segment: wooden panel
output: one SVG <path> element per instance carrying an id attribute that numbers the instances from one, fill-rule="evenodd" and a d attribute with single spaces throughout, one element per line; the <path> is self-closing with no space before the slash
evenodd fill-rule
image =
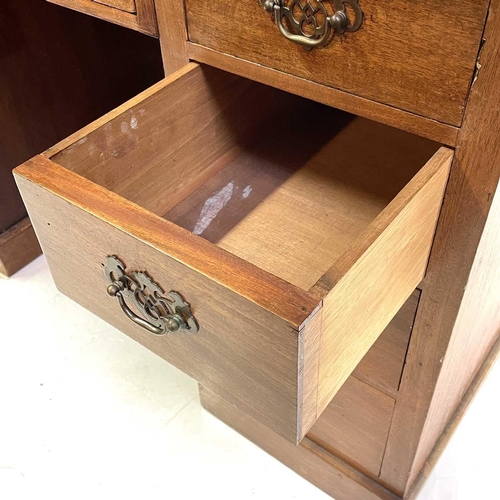
<path id="1" fill-rule="evenodd" d="M 375 477 L 379 475 L 387 440 L 399 383 L 420 292 L 416 290 L 408 300 L 365 356 L 308 433 L 307 437 L 347 462 Z"/>
<path id="2" fill-rule="evenodd" d="M 135 13 L 136 11 L 136 0 L 93 0 L 94 2 L 105 5 L 114 8 L 128 12 Z M 138 0 L 139 2 L 142 0 Z"/>
<path id="3" fill-rule="evenodd" d="M 51 148 L 54 161 L 72 170 L 161 216 L 210 178 L 228 162 L 254 141 L 258 125 L 278 107 L 282 94 L 275 90 L 215 69 L 191 64 L 113 112 L 103 117 L 63 143 L 66 147 Z"/>
<path id="4" fill-rule="evenodd" d="M 87 209 L 96 219 L 105 220 L 118 230 L 134 234 L 141 241 L 147 240 L 153 248 L 164 251 L 177 262 L 183 262 L 203 277 L 209 277 L 216 283 L 246 298 L 249 302 L 275 314 L 296 328 L 301 327 L 312 312 L 316 310 L 318 303 L 317 299 L 309 294 L 275 276 L 260 270 L 254 266 L 205 241 L 140 207 L 39 155 L 14 170 L 16 180 L 34 189 L 37 185 L 78 207 Z"/>
<path id="5" fill-rule="evenodd" d="M 420 490 L 431 473 L 460 423 L 489 373 L 491 369 L 499 359 L 500 353 L 500 336 L 499 336 L 476 374 L 455 411 L 452 417 L 448 422 L 443 432 L 437 441 L 429 456 L 410 487 L 405 498 L 409 500 L 417 500 Z"/>
<path id="6" fill-rule="evenodd" d="M 0 16 L 2 27 L 0 31 L 0 215 L 0 234 L 24 219 L 26 212 L 12 175 L 13 168 L 133 96 L 162 78 L 162 65 L 158 42 L 141 34 L 64 9 L 40 0 L 33 1 L 3 0 L 0 4 Z"/>
<path id="7" fill-rule="evenodd" d="M 350 369 L 341 360 L 361 359 L 423 278 L 446 183 L 453 152 L 442 147 L 438 152 L 370 226 L 367 230 L 315 285 L 317 293 L 326 292 L 323 304 L 323 333 L 321 343 L 321 353 L 318 396 L 318 414 L 323 410 L 350 374 Z M 356 344 L 350 341 L 352 331 L 358 332 Z"/>
<path id="8" fill-rule="evenodd" d="M 362 30 L 336 38 L 325 48 L 306 51 L 300 46 L 284 39 L 271 19 L 257 0 L 239 2 L 236 9 L 233 0 L 186 0 L 189 39 L 195 43 L 287 73 L 450 124 L 460 125 L 480 43 L 488 4 L 487 0 L 472 2 L 464 0 L 451 0 L 447 2 L 424 0 L 409 5 L 405 0 L 367 0 L 360 2 L 365 15 Z"/>
<path id="9" fill-rule="evenodd" d="M 192 64 L 16 170 L 20 187 L 35 218 L 35 225 L 60 290 L 149 347 L 251 415 L 294 443 L 301 439 L 325 407 L 324 398 L 334 395 L 416 286 L 400 301 L 419 269 L 424 267 L 434 228 L 433 212 L 438 210 L 450 152 L 442 148 L 399 193 L 401 189 L 435 149 L 437 145 L 359 118 L 339 120 L 338 111 L 302 100 L 308 115 L 325 118 L 325 143 L 333 137 L 335 147 L 324 148 L 304 135 L 309 148 L 297 167 L 306 163 L 308 172 L 291 191 L 295 206 L 301 188 L 304 192 L 303 217 L 311 210 L 310 227 L 321 227 L 326 218 L 341 227 L 339 235 L 346 232 L 345 221 L 369 208 L 369 216 L 335 255 L 323 256 L 316 234 L 283 235 L 293 241 L 301 237 L 317 242 L 316 249 L 305 244 L 288 246 L 310 257 L 318 254 L 323 264 L 306 288 L 326 270 L 311 293 L 283 279 L 277 268 L 267 271 L 254 265 L 252 257 L 239 257 L 158 216 L 182 198 L 187 197 L 210 176 L 221 170 L 235 150 L 241 152 L 240 132 L 246 142 L 253 134 L 247 129 L 259 128 L 265 138 L 268 130 L 281 129 L 284 141 L 255 155 L 257 166 L 275 158 L 299 139 L 267 119 L 261 107 L 269 111 L 282 99 L 274 99 L 275 90 L 215 70 Z M 106 289 L 101 264 L 108 254 L 117 254 L 131 270 L 145 269 L 164 286 L 180 291 L 197 308 L 196 315 L 207 332 L 184 340 L 175 335 L 152 339 L 122 315 L 115 301 L 105 301 L 87 290 Z M 275 227 L 294 227 L 279 210 L 270 210 L 269 217 Z M 368 308 L 365 282 L 373 279 L 383 284 L 371 287 L 380 295 Z M 363 160 L 356 151 L 359 136 L 372 148 L 369 160 Z M 316 206 L 312 194 L 322 193 L 317 199 L 335 201 L 328 213 Z M 284 118 L 293 124 L 298 112 L 297 97 L 284 96 L 295 101 Z M 262 253 L 251 237 L 245 249 Z M 278 240 L 270 251 L 284 260 Z M 272 198 L 265 192 L 257 201 L 258 207 Z M 342 323 L 336 332 L 332 327 L 335 314 Z M 319 309 L 325 296 L 330 315 Z M 374 328 L 366 328 L 366 315 L 371 315 Z M 329 291 L 334 288 L 338 303 L 331 302 Z M 46 158 L 51 155 L 66 167 Z"/>
<path id="10" fill-rule="evenodd" d="M 369 498 L 370 500 L 381 499 L 397 500 L 401 498 L 390 492 L 341 460 L 307 438 L 302 441 L 298 447 L 294 447 L 271 432 L 206 389 L 200 386 L 200 399 L 203 406 L 209 411 L 275 457 L 330 495 L 340 500 L 344 498 L 348 500 Z M 455 412 L 426 462 L 404 498 L 410 500 L 416 500 L 423 485 L 446 446 L 492 366 L 498 359 L 500 352 L 500 337 L 493 346 Z M 352 483 L 353 478 L 357 484 Z M 360 489 L 360 484 L 365 486 Z"/>
<path id="11" fill-rule="evenodd" d="M 418 471 L 461 400 L 472 378 L 477 372 L 500 332 L 500 190 L 497 188 L 482 237 L 479 244 L 454 328 L 456 335 L 452 335 L 433 397 L 415 460 L 415 466 Z"/>
<path id="12" fill-rule="evenodd" d="M 203 355 L 193 369 L 195 355 L 186 353 L 184 358 L 178 351 L 170 354 L 175 357 L 174 364 L 208 385 L 215 386 L 206 372 L 217 371 L 215 388 L 229 400 L 234 400 L 234 393 L 245 396 L 245 386 L 239 378 L 232 376 L 234 386 L 223 379 L 234 369 L 249 382 L 249 399 L 235 402 L 238 406 L 284 435 L 291 432 L 289 426 L 294 421 L 297 434 L 287 435 L 288 439 L 300 439 L 318 415 L 316 400 L 315 382 L 303 377 L 316 372 L 319 327 L 313 320 L 300 330 L 298 342 L 297 330 L 318 303 L 296 288 L 260 271 L 202 240 L 124 200 L 110 192 L 43 158 L 39 158 L 17 169 L 17 173 L 44 187 L 35 189 L 35 185 L 26 180 L 19 181 L 27 204 L 35 207 L 35 223 L 57 283 L 63 292 L 125 331 L 134 338 L 138 338 L 154 351 L 172 361 L 158 346 L 144 340 L 140 334 L 117 309 L 112 312 L 109 305 L 86 290 L 106 288 L 100 265 L 104 256 L 117 252 L 126 263 L 150 270 L 158 267 L 158 257 L 149 246 L 145 247 L 139 240 L 146 240 L 155 247 L 163 248 L 164 258 L 168 263 L 171 255 L 179 269 L 165 269 L 164 282 L 170 282 L 168 271 L 173 278 L 181 274 L 184 285 L 174 286 L 199 307 L 198 317 L 217 331 L 216 339 L 210 336 L 202 338 L 202 348 L 187 342 L 184 349 L 210 353 L 209 368 L 203 368 Z M 212 302 L 205 299 L 209 296 L 218 303 L 213 290 L 205 290 L 206 295 L 191 287 L 196 284 L 197 280 L 208 280 L 207 273 L 213 281 L 236 291 L 238 300 L 250 300 L 253 308 L 260 306 L 290 320 L 291 324 L 286 329 L 291 345 L 280 345 L 286 338 L 271 332 L 274 322 L 265 323 L 273 340 L 266 356 L 255 353 L 235 354 L 225 337 L 226 330 L 217 325 L 221 311 L 214 315 Z M 257 316 L 247 323 L 252 334 L 248 340 L 258 352 L 264 340 L 254 345 Z M 249 334 L 235 315 L 234 321 L 223 320 L 231 333 L 235 327 L 243 335 Z M 267 378 L 270 365 L 277 365 L 280 375 L 274 376 L 272 385 Z M 271 404 L 267 400 L 277 383 L 280 397 Z M 233 335 L 234 348 L 239 353 L 245 349 Z M 255 369 L 265 380 L 251 382 Z M 190 273 L 186 275 L 180 262 L 188 262 Z M 128 241 L 121 231 L 136 235 L 137 240 L 130 236 Z M 225 360 L 214 358 L 212 348 Z M 252 356 L 261 360 L 262 366 L 252 361 Z M 59 200 L 59 196 L 66 198 L 73 206 Z M 303 409 L 296 401 L 302 397 Z M 303 355 L 305 366 L 298 364 Z M 227 375 L 220 369 L 227 365 Z M 81 280 L 78 287 L 74 286 L 75 280 Z M 239 360 L 241 355 L 245 361 L 242 366 Z M 287 363 L 279 358 L 284 355 Z M 90 239 L 81 235 L 93 235 Z M 267 384 L 265 392 L 261 384 Z"/>
<path id="13" fill-rule="evenodd" d="M 317 407 L 317 395 L 319 368 L 319 354 L 320 342 L 323 326 L 323 316 L 321 306 L 319 306 L 315 312 L 310 316 L 299 332 L 299 344 L 298 367 L 299 373 L 298 386 L 298 397 L 297 404 L 299 408 L 298 431 L 301 440 L 307 432 L 318 418 Z"/>
<path id="14" fill-rule="evenodd" d="M 25 218 L 19 223 L 0 235 L 0 277 L 9 277 L 26 265 L 42 253 L 29 218 Z"/>
<path id="15" fill-rule="evenodd" d="M 397 394 L 402 373 L 407 350 L 420 295 L 420 291 L 416 290 L 405 303 L 361 361 L 354 371 L 353 375 L 385 393 L 395 398 Z"/>
<path id="16" fill-rule="evenodd" d="M 329 451 L 351 464 L 375 477 L 379 475 L 392 417 L 395 400 L 354 377 L 350 377 L 345 383 L 308 433 L 307 437 Z"/>
<path id="17" fill-rule="evenodd" d="M 200 387 L 200 394 L 201 402 L 205 408 L 226 423 L 314 484 L 337 500 L 400 500 L 400 498 L 389 491 L 382 486 L 310 440 L 306 437 L 297 447 L 287 442 L 258 422 L 249 417 L 204 387 Z"/>
<path id="18" fill-rule="evenodd" d="M 500 138 L 498 132 L 498 110 L 500 96 L 500 1 L 494 0 L 491 6 L 485 33 L 486 40 L 479 61 L 481 68 L 473 85 L 462 128 L 431 256 L 408 354 L 407 364 L 404 373 L 381 477 L 402 492 L 406 490 L 432 448 L 460 396 L 470 383 L 476 370 L 499 331 L 490 308 L 498 297 L 487 296 L 489 285 L 481 289 L 481 282 L 487 283 L 489 271 L 482 270 L 480 263 L 482 259 L 494 261 L 494 248 L 483 247 L 480 253 L 478 248 L 498 185 L 500 174 Z M 434 399 L 434 394 L 445 389 L 450 391 L 450 398 L 445 400 Z M 483 318 L 478 312 L 476 306 L 487 312 Z M 486 238 L 492 238 L 494 230 L 489 228 Z M 426 435 L 421 434 L 426 425 Z M 492 278 L 497 270 L 491 270 Z M 476 324 L 470 329 L 471 322 Z"/>
<path id="19" fill-rule="evenodd" d="M 187 35 L 185 17 L 184 4 L 182 0 L 156 0 L 155 2 L 158 30 L 165 72 L 166 76 L 180 69 L 190 61 L 187 52 Z"/>
<path id="20" fill-rule="evenodd" d="M 216 392 L 281 435 L 295 443 L 297 439 L 298 346 L 299 338 L 297 327 L 317 305 L 307 295 L 275 277 L 268 275 L 168 222 L 42 158 L 38 158 L 16 170 L 17 180 L 56 283 L 62 292 Z M 146 269 L 164 288 L 178 290 L 190 302 L 201 329 L 198 335 L 177 334 L 160 337 L 154 336 L 132 323 L 122 312 L 117 302 L 106 296 L 106 281 L 102 268 L 105 256 L 117 253 L 130 269 Z"/>
<path id="21" fill-rule="evenodd" d="M 98 18 L 107 21 L 153 36 L 158 36 L 154 0 L 122 0 L 107 0 L 98 2 L 93 0 L 46 0 L 48 1 Z M 120 5 L 126 5 L 130 6 L 133 1 L 135 4 L 135 9 L 131 11 L 116 6 Z"/>
<path id="22" fill-rule="evenodd" d="M 89 134 L 96 131 L 107 123 L 115 119 L 120 115 L 132 108 L 139 105 L 144 101 L 153 96 L 160 90 L 170 85 L 180 78 L 193 72 L 198 65 L 193 63 L 185 66 L 174 75 L 170 75 L 122 104 L 97 119 L 88 125 L 65 138 L 42 153 L 41 154 L 47 158 L 51 158 L 60 153 L 65 149 L 80 141 L 83 144 L 85 137 Z"/>
<path id="23" fill-rule="evenodd" d="M 457 127 L 452 126 L 361 97 L 300 78 L 222 53 L 188 42 L 187 47 L 190 58 L 262 83 L 279 88 L 303 97 L 379 122 L 428 138 L 445 145 L 455 146 L 458 131 Z"/>

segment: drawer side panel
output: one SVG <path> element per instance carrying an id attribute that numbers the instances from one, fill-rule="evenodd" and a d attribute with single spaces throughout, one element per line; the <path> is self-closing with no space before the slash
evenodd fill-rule
<path id="1" fill-rule="evenodd" d="M 335 264 L 321 279 L 315 287 L 332 290 L 324 297 L 323 314 L 323 332 L 321 344 L 318 397 L 318 414 L 325 408 L 352 371 L 353 361 L 360 361 L 421 281 L 424 275 L 447 180 L 453 152 L 443 147 L 375 220 L 369 229 Z M 352 333 L 356 331 L 356 342 L 352 341 Z"/>

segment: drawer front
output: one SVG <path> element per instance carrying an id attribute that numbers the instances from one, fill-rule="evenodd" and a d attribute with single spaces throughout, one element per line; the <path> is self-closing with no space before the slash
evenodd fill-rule
<path id="1" fill-rule="evenodd" d="M 47 1 L 120 25 L 153 36 L 157 36 L 158 32 L 157 27 L 154 0 L 47 0 Z"/>
<path id="2" fill-rule="evenodd" d="M 59 290 L 199 381 L 203 385 L 295 444 L 304 436 L 414 290 L 424 274 L 452 154 L 429 143 L 383 126 L 345 116 L 339 121 L 335 109 L 316 109 L 314 104 L 219 71 L 192 64 L 15 170 L 17 182 Z M 302 119 L 294 114 L 302 105 L 317 118 L 324 112 L 326 120 L 337 120 L 340 130 L 331 130 L 317 143 L 306 136 L 307 149 L 294 156 L 294 174 L 288 171 L 290 150 L 297 141 L 292 130 L 278 143 L 266 127 L 282 127 L 268 116 L 277 103 L 293 98 L 293 106 L 278 107 L 277 117 L 294 129 Z M 143 295 L 146 284 L 150 292 L 161 286 L 161 294 L 176 291 L 188 302 L 199 325 L 198 333 L 180 330 L 158 336 L 153 328 L 144 329 L 144 320 L 155 323 L 160 314 Z M 222 182 L 202 205 L 196 225 L 185 228 L 167 219 L 172 207 L 199 202 L 199 195 L 212 181 Z M 352 142 L 362 132 L 374 144 L 368 161 L 353 155 Z M 128 277 L 104 275 L 108 256 L 118 256 Z M 344 150 L 344 161 L 331 163 L 331 151 Z M 246 184 L 248 174 L 258 177 L 258 182 Z M 247 143 L 257 129 L 254 148 Z M 284 199 L 289 204 L 286 211 L 279 210 Z M 212 222 L 215 231 L 203 233 Z M 140 291 L 135 302 L 131 291 Z M 169 315 L 184 314 L 184 308 Z M 353 225 L 357 233 L 348 236 Z"/>
<path id="3" fill-rule="evenodd" d="M 404 0 L 359 0 L 359 5 L 364 14 L 363 21 L 358 31 L 335 35 L 328 45 L 308 51 L 298 44 L 288 40 L 280 33 L 270 14 L 263 10 L 260 0 L 186 0 L 189 40 L 196 44 L 302 78 L 453 125 L 460 124 L 474 70 L 488 5 L 488 0 L 475 1 L 461 0 L 438 2 L 430 0 L 409 3 Z M 324 0 L 329 14 L 334 1 Z M 292 0 L 281 0 L 288 6 Z"/>

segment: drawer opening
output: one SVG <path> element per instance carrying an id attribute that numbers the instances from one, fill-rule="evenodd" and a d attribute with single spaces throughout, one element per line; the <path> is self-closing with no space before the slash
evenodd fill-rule
<path id="1" fill-rule="evenodd" d="M 253 144 L 207 182 L 165 215 L 167 219 L 254 264 L 305 290 L 309 290 L 363 232 L 437 150 L 438 145 L 410 134 L 297 97 L 278 116 L 261 124 L 261 134 Z"/>
<path id="2" fill-rule="evenodd" d="M 424 277 L 453 151 L 426 140 L 216 69 L 192 63 L 15 170 L 16 178 L 56 283 L 61 291 L 178 367 L 203 385 L 295 444 L 302 439 Z M 117 255 L 129 272 L 144 271 L 166 291 L 175 290 L 189 302 L 200 327 L 198 334 L 153 336 L 134 321 L 105 292 L 110 283 L 102 268 L 107 255 Z M 383 391 L 394 386 L 391 378 L 380 382 Z M 364 365 L 356 374 L 371 378 Z"/>
<path id="3" fill-rule="evenodd" d="M 201 67 L 196 84 L 190 83 L 194 75 L 187 75 L 182 84 L 166 87 L 54 156 L 53 160 L 268 272 L 304 290 L 310 290 L 348 249 L 439 148 L 438 144 L 414 135 L 208 67 Z"/>

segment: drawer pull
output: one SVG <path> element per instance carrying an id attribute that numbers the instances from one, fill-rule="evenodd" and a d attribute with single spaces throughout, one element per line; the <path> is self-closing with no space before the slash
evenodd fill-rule
<path id="1" fill-rule="evenodd" d="M 111 284 L 107 288 L 108 295 L 117 298 L 125 315 L 135 323 L 156 335 L 163 335 L 170 332 L 183 331 L 190 333 L 198 333 L 199 326 L 191 311 L 190 306 L 177 292 L 171 291 L 165 295 L 161 287 L 152 280 L 146 273 L 141 271 L 125 272 L 125 265 L 115 256 L 106 257 L 105 274 Z M 130 300 L 143 317 L 135 313 L 127 304 L 126 298 Z"/>
<path id="2" fill-rule="evenodd" d="M 331 39 L 331 34 L 340 34 L 357 31 L 361 27 L 363 20 L 363 13 L 360 8 L 357 0 L 315 0 L 316 8 L 312 5 L 310 0 L 293 0 L 286 6 L 286 0 L 260 0 L 261 5 L 267 12 L 272 13 L 277 26 L 282 35 L 289 40 L 301 45 L 308 50 L 327 45 Z M 324 4 L 328 1 L 332 4 L 334 13 L 330 15 Z M 346 3 L 354 12 L 354 20 L 350 19 L 346 7 Z"/>

